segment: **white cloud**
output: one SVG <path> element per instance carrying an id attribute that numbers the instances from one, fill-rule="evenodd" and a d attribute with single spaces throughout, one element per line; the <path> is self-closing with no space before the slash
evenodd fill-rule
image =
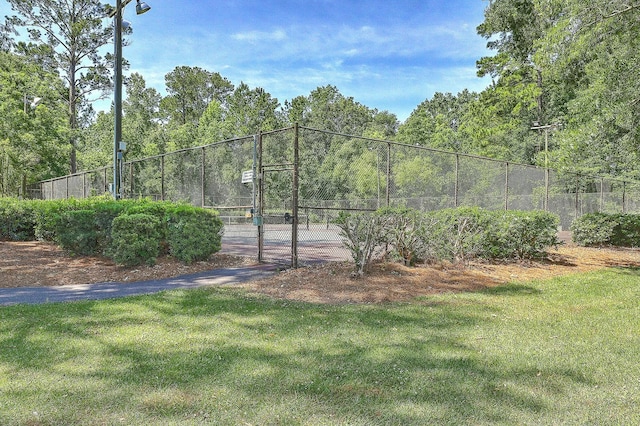
<path id="1" fill-rule="evenodd" d="M 284 30 L 280 29 L 275 29 L 271 32 L 257 31 L 253 31 L 241 33 L 236 33 L 231 36 L 232 39 L 240 41 L 246 41 L 250 43 L 255 43 L 263 41 L 282 41 L 287 39 L 287 34 Z"/>

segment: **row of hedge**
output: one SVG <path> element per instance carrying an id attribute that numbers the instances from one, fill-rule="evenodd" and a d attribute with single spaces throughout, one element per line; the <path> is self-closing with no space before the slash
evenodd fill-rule
<path id="1" fill-rule="evenodd" d="M 573 221 L 571 227 L 572 235 L 572 239 L 576 244 L 584 246 L 604 246 L 608 245 L 624 247 L 640 247 L 640 215 L 636 214 L 621 214 L 592 213 L 584 215 Z"/>
<path id="2" fill-rule="evenodd" d="M 491 211 L 479 208 L 468 208 L 448 209 L 425 213 L 410 209 L 382 209 L 372 213 L 341 213 L 337 221 L 346 246 L 350 251 L 358 272 L 362 274 L 380 251 L 406 263 L 451 261 L 458 263 L 464 263 L 476 258 L 517 260 L 538 258 L 544 256 L 548 248 L 560 244 L 557 235 L 559 216 L 543 211 Z"/>
<path id="3" fill-rule="evenodd" d="M 216 212 L 186 204 L 166 202 L 155 202 L 145 199 L 116 201 L 107 197 L 44 201 L 34 200 L 0 199 L 0 240 L 26 241 L 31 240 L 52 241 L 71 253 L 81 255 L 106 255 L 119 264 L 129 266 L 145 263 L 154 264 L 158 256 L 168 254 L 186 263 L 207 259 L 214 253 L 220 250 L 223 225 Z"/>

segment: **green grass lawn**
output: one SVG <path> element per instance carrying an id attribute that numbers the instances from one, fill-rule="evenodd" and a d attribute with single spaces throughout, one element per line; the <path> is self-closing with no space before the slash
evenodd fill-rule
<path id="1" fill-rule="evenodd" d="M 640 424 L 640 270 L 611 269 L 594 273 L 523 284 L 516 283 L 479 293 L 453 294 L 424 298 L 409 304 L 331 306 L 275 301 L 221 288 L 172 292 L 117 300 L 0 308 L 0 425 L 148 425 L 152 424 L 305 425 L 445 424 L 458 425 L 507 424 Z"/>

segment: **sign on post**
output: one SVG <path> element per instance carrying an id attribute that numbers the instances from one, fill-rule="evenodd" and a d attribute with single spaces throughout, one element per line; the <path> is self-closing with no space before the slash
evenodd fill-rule
<path id="1" fill-rule="evenodd" d="M 243 184 L 248 183 L 252 183 L 253 181 L 253 172 L 252 170 L 242 171 L 242 179 L 241 181 Z"/>

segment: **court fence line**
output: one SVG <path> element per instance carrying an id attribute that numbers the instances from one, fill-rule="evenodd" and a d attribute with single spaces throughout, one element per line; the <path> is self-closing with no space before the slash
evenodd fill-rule
<path id="1" fill-rule="evenodd" d="M 572 221 L 584 214 L 593 212 L 636 213 L 640 211 L 640 182 L 567 172 L 424 147 L 419 142 L 409 144 L 332 132 L 297 125 L 140 159 L 122 162 L 123 197 L 186 202 L 199 206 L 218 210 L 229 232 L 225 237 L 230 246 L 250 245 L 259 261 L 278 262 L 294 267 L 320 260 L 335 260 L 349 256 L 340 243 L 339 232 L 333 221 L 341 211 L 373 211 L 381 207 L 408 207 L 426 211 L 464 206 L 480 207 L 495 210 L 545 210 L 560 216 L 560 230 L 568 230 Z M 38 182 L 30 188 L 31 197 L 46 199 L 81 198 L 108 193 L 113 177 L 111 165 L 102 168 Z"/>

